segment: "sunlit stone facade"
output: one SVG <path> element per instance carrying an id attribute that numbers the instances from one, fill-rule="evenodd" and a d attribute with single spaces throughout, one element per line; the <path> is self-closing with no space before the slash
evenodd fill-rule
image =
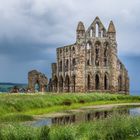
<path id="1" fill-rule="evenodd" d="M 77 27 L 76 34 L 76 43 L 69 45 L 63 47 L 57 48 L 57 63 L 52 63 L 52 77 L 49 84 L 49 90 L 55 92 L 101 92 L 120 93 L 129 94 L 129 78 L 128 73 L 124 65 L 119 59 L 117 55 L 117 50 L 116 31 L 115 27 L 112 21 L 111 21 L 107 30 L 106 29 L 98 17 L 97 16 L 92 23 L 86 31 L 83 22 L 79 22 Z"/>

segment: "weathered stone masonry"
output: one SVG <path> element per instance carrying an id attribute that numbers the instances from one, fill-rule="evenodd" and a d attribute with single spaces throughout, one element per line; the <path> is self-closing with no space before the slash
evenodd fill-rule
<path id="1" fill-rule="evenodd" d="M 118 60 L 117 51 L 116 33 L 115 26 L 111 20 L 107 31 L 104 26 L 97 16 L 86 32 L 83 22 L 79 22 L 77 27 L 76 34 L 76 43 L 63 47 L 57 48 L 57 63 L 52 63 L 52 78 L 49 84 L 49 90 L 55 92 L 91 92 L 96 91 L 101 92 L 122 93 L 129 94 L 129 78 L 128 73 L 125 67 L 119 59 Z"/>

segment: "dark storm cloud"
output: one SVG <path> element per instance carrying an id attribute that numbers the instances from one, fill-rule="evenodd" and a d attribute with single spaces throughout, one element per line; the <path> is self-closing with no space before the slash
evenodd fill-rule
<path id="1" fill-rule="evenodd" d="M 69 44 L 75 42 L 75 31 L 78 20 L 82 20 L 87 28 L 92 22 L 96 16 L 99 16 L 106 28 L 108 28 L 109 21 L 113 20 L 116 27 L 117 32 L 117 36 L 119 55 L 120 55 L 126 58 L 129 56 L 134 57 L 140 55 L 140 20 L 139 16 L 140 10 L 140 1 L 138 0 L 100 0 L 46 0 L 3 0 L 5 1 L 0 0 L 0 65 L 1 63 L 0 80 L 1 82 L 5 81 L 22 82 L 27 81 L 27 72 L 32 69 L 37 69 L 49 75 L 50 75 L 51 71 L 50 67 L 51 62 L 54 62 L 56 57 L 55 50 L 57 47 Z M 8 71 L 12 67 L 14 71 Z M 130 65 L 129 63 L 128 68 L 129 70 Z"/>

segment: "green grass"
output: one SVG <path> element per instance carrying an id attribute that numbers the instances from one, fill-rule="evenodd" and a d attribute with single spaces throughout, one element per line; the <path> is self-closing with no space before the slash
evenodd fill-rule
<path id="1" fill-rule="evenodd" d="M 140 117 L 132 117 L 124 115 L 122 117 L 116 114 L 112 117 L 109 117 L 105 119 L 96 121 L 79 124 L 74 124 L 62 126 L 56 126 L 50 127 L 44 126 L 46 127 L 40 127 L 36 128 L 36 127 L 25 126 L 17 124 L 9 124 L 1 126 L 0 127 L 0 139 L 3 140 L 53 140 L 138 140 L 140 136 Z"/>
<path id="2" fill-rule="evenodd" d="M 34 119 L 33 115 L 38 115 L 61 111 L 66 110 L 79 108 L 83 106 L 99 105 L 108 104 L 127 103 L 131 103 L 140 102 L 140 96 L 134 96 L 115 94 L 83 93 L 73 93 L 49 94 L 47 93 L 43 95 L 41 94 L 34 94 L 24 95 L 26 94 L 21 95 L 15 94 L 11 95 L 11 94 L 0 95 L 0 140 L 136 140 L 140 139 L 140 117 L 120 116 L 116 114 L 112 117 L 102 120 L 98 120 L 93 122 L 89 122 L 80 124 L 74 124 L 62 126 L 42 127 L 35 127 L 20 125 L 19 122 L 23 122 L 28 120 L 31 121 Z"/>
<path id="3" fill-rule="evenodd" d="M 104 104 L 123 103 L 140 102 L 140 97 L 138 96 L 132 96 L 126 95 L 114 94 L 88 93 L 65 93 L 55 94 L 48 93 L 44 94 L 26 94 L 28 95 L 22 94 L 23 95 L 15 94 L 1 94 L 0 97 L 0 122 L 15 121 L 22 121 L 31 120 L 33 119 L 33 115 L 38 115 L 61 111 L 65 110 L 74 109 L 84 106 L 88 106 L 95 105 Z M 67 106 L 66 103 L 70 103 Z"/>

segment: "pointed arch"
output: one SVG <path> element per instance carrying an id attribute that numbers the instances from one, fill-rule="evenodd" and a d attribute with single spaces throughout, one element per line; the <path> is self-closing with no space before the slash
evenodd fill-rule
<path id="1" fill-rule="evenodd" d="M 88 58 L 87 62 L 87 66 L 91 65 L 90 64 L 90 60 Z"/>
<path id="2" fill-rule="evenodd" d="M 69 64 L 69 60 L 67 59 L 66 58 L 65 65 L 65 71 L 68 71 Z"/>
<path id="3" fill-rule="evenodd" d="M 77 65 L 76 64 L 76 59 L 74 57 L 72 61 L 73 66 Z"/>
<path id="4" fill-rule="evenodd" d="M 98 72 L 95 76 L 95 89 L 98 90 L 100 89 L 100 77 Z"/>
<path id="5" fill-rule="evenodd" d="M 95 46 L 95 65 L 98 66 L 100 65 L 99 56 L 100 58 L 100 47 L 101 43 L 98 41 L 96 41 Z"/>
<path id="6" fill-rule="evenodd" d="M 104 65 L 105 67 L 108 66 L 108 48 L 106 46 L 104 49 Z"/>
<path id="7" fill-rule="evenodd" d="M 91 50 L 92 43 L 89 41 L 88 41 L 86 46 L 88 51 L 90 48 Z"/>
<path id="8" fill-rule="evenodd" d="M 101 30 L 101 38 L 104 37 L 104 32 L 105 31 Z"/>
<path id="9" fill-rule="evenodd" d="M 62 72 L 62 61 L 60 61 L 59 64 L 59 71 Z"/>
<path id="10" fill-rule="evenodd" d="M 104 88 L 105 90 L 109 90 L 109 77 L 108 73 L 105 73 L 104 78 Z"/>
<path id="11" fill-rule="evenodd" d="M 75 70 L 74 69 L 76 65 L 76 59 L 74 58 L 72 59 L 71 70 Z"/>
<path id="12" fill-rule="evenodd" d="M 60 76 L 59 81 L 59 91 L 62 92 L 63 92 L 63 78 L 64 77 Z"/>
<path id="13" fill-rule="evenodd" d="M 35 92 L 37 92 L 41 91 L 40 86 L 40 84 L 38 80 L 36 80 L 36 82 L 34 84 L 34 88 Z"/>
<path id="14" fill-rule="evenodd" d="M 74 75 L 72 75 L 71 79 L 72 91 L 75 92 L 76 86 L 76 76 Z"/>
<path id="15" fill-rule="evenodd" d="M 90 90 L 91 88 L 91 78 L 90 74 L 88 74 L 87 79 L 87 89 Z"/>
<path id="16" fill-rule="evenodd" d="M 94 29 L 92 27 L 90 30 L 90 37 L 93 37 L 94 35 Z"/>
<path id="17" fill-rule="evenodd" d="M 108 59 L 108 47 L 109 43 L 107 42 L 105 42 L 104 45 L 104 65 L 105 67 L 108 66 L 108 62 L 109 64 Z"/>
<path id="18" fill-rule="evenodd" d="M 65 80 L 65 91 L 68 92 L 70 91 L 70 79 L 68 75 L 66 75 Z"/>
<path id="19" fill-rule="evenodd" d="M 96 26 L 95 30 L 96 28 L 95 32 L 95 36 L 98 37 L 99 37 L 99 24 L 97 22 L 95 26 Z"/>

